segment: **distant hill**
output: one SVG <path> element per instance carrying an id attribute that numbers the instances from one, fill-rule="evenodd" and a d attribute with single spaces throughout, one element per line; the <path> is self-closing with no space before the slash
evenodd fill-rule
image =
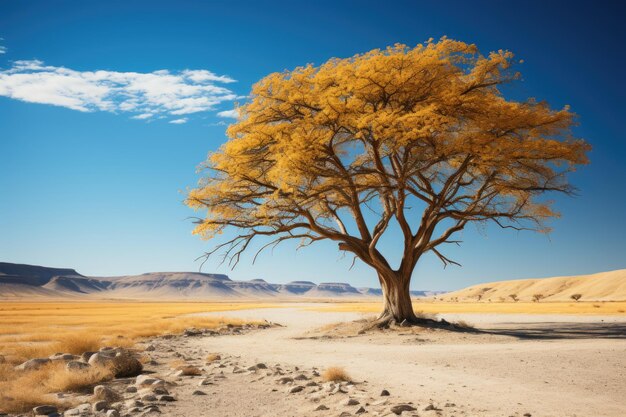
<path id="1" fill-rule="evenodd" d="M 5 263 L 0 263 L 0 298 L 5 299 L 41 297 L 50 298 L 83 297 L 117 299 L 175 300 L 182 299 L 203 300 L 268 299 L 285 300 L 333 298 L 350 299 L 363 299 L 382 296 L 381 288 L 356 288 L 346 283 L 324 283 L 318 284 L 308 281 L 294 281 L 284 284 L 273 284 L 261 279 L 242 281 L 231 280 L 228 275 L 192 272 L 157 272 L 131 276 L 109 277 L 87 277 L 78 273 L 73 269 L 64 269 Z M 439 292 L 413 291 L 414 296 L 427 296 Z"/>
<path id="2" fill-rule="evenodd" d="M 532 301 L 534 295 L 539 293 L 543 296 L 542 300 L 549 301 L 572 301 L 571 294 L 581 294 L 580 301 L 626 301 L 626 269 L 617 270 L 587 275 L 555 277 L 551 278 L 527 279 L 493 282 L 480 284 L 446 294 L 442 298 L 446 300 L 455 299 L 462 301 L 486 301 L 490 299 L 494 302 L 503 299 L 511 301 L 510 295 L 515 294 L 520 301 Z"/>

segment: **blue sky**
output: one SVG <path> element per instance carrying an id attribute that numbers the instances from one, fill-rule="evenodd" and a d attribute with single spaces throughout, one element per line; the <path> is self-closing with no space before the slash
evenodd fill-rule
<path id="1" fill-rule="evenodd" d="M 75 268 L 83 274 L 101 276 L 198 269 L 196 258 L 213 245 L 191 236 L 193 212 L 183 205 L 184 191 L 197 183 L 196 166 L 224 141 L 228 111 L 249 92 L 251 85 L 266 74 L 309 63 L 319 64 L 332 57 L 345 57 L 398 42 L 413 45 L 442 35 L 477 44 L 483 52 L 507 48 L 525 61 L 520 68 L 525 79 L 506 90 L 510 98 L 545 98 L 554 108 L 569 104 L 580 117 L 575 133 L 592 143 L 591 164 L 570 177 L 580 194 L 576 199 L 554 196 L 563 218 L 553 222 L 554 232 L 549 236 L 470 227 L 463 233 L 463 246 L 446 252 L 464 266 L 444 269 L 435 257 L 424 257 L 414 274 L 413 289 L 454 289 L 480 281 L 589 273 L 626 267 L 626 193 L 625 84 L 623 80 L 625 31 L 621 21 L 626 11 L 621 2 L 465 2 L 461 1 L 419 2 L 320 1 L 314 2 L 165 2 L 153 1 L 0 1 L 0 131 L 0 261 Z M 254 266 L 249 255 L 232 272 L 210 260 L 202 269 L 207 272 L 226 272 L 236 279 L 263 278 L 277 282 L 305 279 L 315 281 L 348 281 L 358 286 L 378 284 L 374 273 L 360 263 L 349 271 L 350 259 L 341 257 L 334 244 L 323 244 L 296 252 L 289 243 L 260 257 Z M 384 242 L 386 252 L 396 252 L 400 242 L 392 237 Z"/>

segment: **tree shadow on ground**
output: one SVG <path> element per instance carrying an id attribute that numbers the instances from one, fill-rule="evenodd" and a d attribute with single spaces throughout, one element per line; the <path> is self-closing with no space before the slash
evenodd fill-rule
<path id="1" fill-rule="evenodd" d="M 515 337 L 521 339 L 543 339 L 548 340 L 555 339 L 626 339 L 626 323 L 573 323 L 551 322 L 545 322 L 543 323 L 530 323 L 526 324 L 514 323 L 506 323 L 501 327 L 489 329 L 474 329 L 484 334 L 503 335 Z"/>

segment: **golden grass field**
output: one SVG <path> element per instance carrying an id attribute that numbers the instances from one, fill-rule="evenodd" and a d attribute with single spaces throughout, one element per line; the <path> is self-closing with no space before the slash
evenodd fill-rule
<path id="1" fill-rule="evenodd" d="M 458 302 L 424 301 L 413 303 L 414 310 L 425 314 L 466 313 L 526 314 L 561 314 L 626 315 L 626 301 L 614 302 L 516 302 Z M 377 313 L 381 311 L 381 302 L 347 302 L 327 305 L 321 305 L 317 307 L 308 308 L 312 310 L 324 312 L 344 312 Z"/>
<path id="2" fill-rule="evenodd" d="M 182 332 L 186 328 L 193 327 L 213 329 L 228 324 L 243 324 L 237 320 L 208 317 L 190 317 L 185 315 L 203 312 L 215 312 L 267 307 L 272 304 L 234 303 L 213 303 L 171 302 L 167 303 L 111 302 L 4 302 L 0 307 L 0 397 L 0 412 L 25 412 L 34 406 L 45 403 L 63 405 L 49 393 L 78 390 L 110 378 L 110 373 L 102 369 L 95 369 L 81 373 L 70 373 L 65 371 L 64 363 L 54 363 L 36 371 L 18 372 L 13 369 L 15 365 L 32 358 L 47 357 L 55 353 L 67 353 L 80 354 L 86 351 L 95 351 L 104 346 L 115 346 L 130 347 L 143 338 L 165 334 Z"/>

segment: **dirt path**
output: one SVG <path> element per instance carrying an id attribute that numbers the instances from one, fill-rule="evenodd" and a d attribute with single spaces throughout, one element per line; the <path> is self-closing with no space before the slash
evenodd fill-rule
<path id="1" fill-rule="evenodd" d="M 528 413 L 534 416 L 626 416 L 626 335 L 619 319 L 598 317 L 582 320 L 570 316 L 464 315 L 467 320 L 479 324 L 480 328 L 517 331 L 524 336 L 546 337 L 541 340 L 486 334 L 474 335 L 440 332 L 373 334 L 338 339 L 310 338 L 310 330 L 332 323 L 357 319 L 361 315 L 346 313 L 320 313 L 300 308 L 248 310 L 217 314 L 231 317 L 265 319 L 286 326 L 243 335 L 189 340 L 189 347 L 239 356 L 246 362 L 280 363 L 289 366 L 312 367 L 343 366 L 358 381 L 365 381 L 376 390 L 388 389 L 396 398 L 415 403 L 419 410 L 432 403 L 441 407 L 446 403 L 454 403 L 457 407 L 444 415 L 461 414 L 475 416 L 522 416 Z M 567 337 L 558 332 L 560 325 L 570 330 Z"/>

